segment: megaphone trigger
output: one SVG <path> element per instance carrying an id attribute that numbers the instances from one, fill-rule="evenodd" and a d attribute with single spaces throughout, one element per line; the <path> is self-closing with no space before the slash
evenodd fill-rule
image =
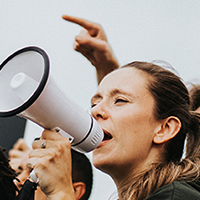
<path id="1" fill-rule="evenodd" d="M 70 143 L 72 143 L 74 139 L 72 136 L 61 129 L 57 127 L 53 129 L 54 131 L 58 132 L 63 136 L 69 139 Z"/>

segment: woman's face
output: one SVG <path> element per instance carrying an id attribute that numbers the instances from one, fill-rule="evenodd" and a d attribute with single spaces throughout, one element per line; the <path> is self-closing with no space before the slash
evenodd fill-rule
<path id="1" fill-rule="evenodd" d="M 104 131 L 106 136 L 102 143 L 93 152 L 93 164 L 101 170 L 111 175 L 118 173 L 127 172 L 142 166 L 154 159 L 155 154 L 152 148 L 154 135 L 158 126 L 158 123 L 155 119 L 153 114 L 154 106 L 154 100 L 147 88 L 148 83 L 147 76 L 144 72 L 130 67 L 126 68 L 123 68 L 113 72 L 105 77 L 99 86 L 97 92 L 92 99 L 92 114 L 101 126 Z"/>

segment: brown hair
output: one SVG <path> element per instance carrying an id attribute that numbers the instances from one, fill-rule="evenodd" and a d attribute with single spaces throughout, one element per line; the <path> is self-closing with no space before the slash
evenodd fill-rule
<path id="1" fill-rule="evenodd" d="M 132 199 L 140 200 L 144 199 L 157 189 L 176 180 L 184 180 L 189 181 L 197 179 L 199 176 L 199 170 L 200 141 L 199 137 L 200 129 L 200 115 L 189 111 L 190 101 L 188 91 L 186 87 L 179 77 L 170 71 L 152 63 L 142 62 L 132 62 L 122 67 L 133 67 L 144 72 L 148 75 L 149 79 L 148 89 L 154 98 L 155 102 L 154 115 L 158 120 L 173 116 L 177 117 L 181 122 L 181 128 L 178 134 L 172 139 L 165 143 L 165 150 L 162 156 L 162 161 L 153 164 L 136 176 L 131 178 L 128 183 L 126 182 L 119 192 L 120 197 L 127 200 Z M 182 157 L 186 136 L 187 136 L 186 155 L 185 159 L 181 159 Z"/>
<path id="2" fill-rule="evenodd" d="M 191 110 L 195 111 L 199 106 L 200 108 L 200 85 L 197 84 L 197 85 L 192 84 L 192 86 L 190 90 L 189 91 L 191 103 L 190 104 L 190 110 Z"/>

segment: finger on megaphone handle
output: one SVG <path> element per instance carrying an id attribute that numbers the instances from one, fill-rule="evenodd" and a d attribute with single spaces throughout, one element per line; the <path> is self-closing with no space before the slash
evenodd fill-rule
<path id="1" fill-rule="evenodd" d="M 20 190 L 24 184 L 24 183 L 30 175 L 29 171 L 25 169 L 26 170 L 24 170 L 17 176 L 17 180 L 19 180 L 15 182 L 15 184 L 18 188 Z"/>
<path id="2" fill-rule="evenodd" d="M 60 133 L 54 130 L 49 130 L 45 129 L 42 133 L 42 135 L 40 139 L 41 140 L 48 140 L 46 139 L 51 140 L 59 140 L 60 138 L 61 137 L 62 137 Z"/>
<path id="3" fill-rule="evenodd" d="M 27 178 L 32 179 L 30 180 L 36 183 L 40 182 L 39 181 L 39 179 L 34 170 L 34 169 L 38 162 L 38 158 L 34 157 L 32 158 L 31 158 L 27 161 L 27 165 L 26 166 L 28 172 L 29 170 L 30 176 Z"/>
<path id="4" fill-rule="evenodd" d="M 43 155 L 42 150 L 44 150 L 48 148 L 54 147 L 54 141 L 53 141 L 49 139 L 45 140 L 47 139 L 39 139 L 41 140 L 37 140 L 32 143 L 32 146 L 33 150 L 36 150 L 37 149 L 41 151 L 41 152 L 38 153 L 38 155 L 36 153 L 38 152 L 36 151 L 32 151 L 29 153 L 29 157 L 34 153 L 37 155 L 33 155 L 36 156 L 42 157 L 41 156 Z"/>
<path id="5" fill-rule="evenodd" d="M 32 171 L 34 167 L 33 160 L 37 158 L 29 158 L 27 161 L 26 168 L 30 173 Z"/>
<path id="6" fill-rule="evenodd" d="M 31 173 L 33 169 L 35 172 L 31 174 L 33 174 L 35 173 L 36 177 L 38 177 L 37 171 L 43 171 L 39 169 L 44 169 L 48 168 L 49 159 L 50 161 L 48 154 L 46 157 L 44 152 L 42 156 L 41 154 L 41 157 L 38 156 L 39 151 L 35 150 L 34 150 L 32 154 L 30 154 L 30 158 L 27 160 L 27 164 L 26 166 L 27 170 Z M 40 153 L 42 154 L 42 152 Z"/>
<path id="7" fill-rule="evenodd" d="M 58 132 L 50 130 L 47 130 L 45 129 L 42 134 L 41 139 L 42 140 L 54 140 L 52 141 L 59 140 L 57 141 L 62 140 L 60 141 L 64 140 L 67 144 L 68 142 L 70 146 L 70 142 L 69 139 L 68 139 L 63 136 Z"/>

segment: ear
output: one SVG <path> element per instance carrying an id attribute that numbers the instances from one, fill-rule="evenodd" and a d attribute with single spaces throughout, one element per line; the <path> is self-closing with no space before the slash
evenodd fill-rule
<path id="1" fill-rule="evenodd" d="M 178 132 L 179 132 L 181 128 L 181 124 L 180 120 L 177 117 L 171 116 L 162 121 L 162 123 L 158 131 L 155 133 L 153 141 L 156 144 L 161 144 L 168 141 L 176 136 Z"/>
<path id="2" fill-rule="evenodd" d="M 75 199 L 77 200 L 81 199 L 81 198 L 85 193 L 86 189 L 86 185 L 82 182 L 76 182 L 72 184 L 74 185 L 73 186 L 75 193 Z"/>

